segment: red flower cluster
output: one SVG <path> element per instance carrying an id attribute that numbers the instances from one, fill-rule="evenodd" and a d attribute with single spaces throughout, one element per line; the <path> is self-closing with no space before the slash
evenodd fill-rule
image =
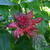
<path id="1" fill-rule="evenodd" d="M 27 32 L 27 36 L 28 34 L 30 37 L 30 33 L 33 31 L 39 30 L 36 28 L 36 24 L 40 23 L 43 19 L 44 18 L 39 17 L 35 19 L 32 19 L 33 16 L 34 18 L 33 13 L 32 11 L 29 12 L 25 14 L 23 14 L 16 16 L 13 17 L 16 19 L 16 22 L 13 22 L 8 25 L 9 28 L 16 28 L 16 30 L 14 32 L 14 36 L 15 38 L 19 38 L 19 37 L 24 35 L 24 32 Z"/>

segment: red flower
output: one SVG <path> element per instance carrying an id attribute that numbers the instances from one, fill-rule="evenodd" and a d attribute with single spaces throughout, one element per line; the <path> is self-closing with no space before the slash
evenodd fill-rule
<path id="1" fill-rule="evenodd" d="M 33 31 L 39 30 L 36 28 L 36 24 L 40 23 L 43 19 L 44 18 L 39 17 L 35 19 L 32 19 L 33 16 L 34 18 L 32 11 L 28 12 L 30 13 L 23 14 L 16 16 L 13 17 L 18 21 L 16 22 L 14 22 L 10 23 L 8 27 L 11 28 L 16 28 L 16 31 L 15 29 L 14 34 L 15 38 L 19 38 L 19 37 L 24 35 L 24 32 L 27 32 L 27 36 L 28 34 L 30 37 L 30 33 Z"/>

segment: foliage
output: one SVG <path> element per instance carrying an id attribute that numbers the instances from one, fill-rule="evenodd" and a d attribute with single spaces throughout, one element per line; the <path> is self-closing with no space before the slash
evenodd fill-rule
<path id="1" fill-rule="evenodd" d="M 0 43 L 2 47 L 0 47 L 1 50 L 11 50 L 12 47 L 12 50 L 16 50 L 14 49 L 20 50 L 25 50 L 29 49 L 30 50 L 35 50 L 30 48 L 33 48 L 31 47 L 32 43 L 31 42 L 33 41 L 26 36 L 20 38 L 18 39 L 20 40 L 16 41 L 11 33 L 10 34 L 11 30 L 10 32 L 11 28 L 10 30 L 5 28 L 7 27 L 7 25 L 13 21 L 14 20 L 16 20 L 12 17 L 16 14 L 19 14 L 19 12 L 22 13 L 26 13 L 28 11 L 33 10 L 33 13 L 35 17 L 32 18 L 34 18 L 41 17 L 45 20 L 41 22 L 43 23 L 38 24 L 37 27 L 38 29 L 39 27 L 39 33 L 44 35 L 49 45 L 50 45 L 50 36 L 49 32 L 50 34 L 49 30 L 50 32 L 49 25 L 48 24 L 50 23 L 48 23 L 50 19 L 50 1 L 46 0 L 34 0 L 30 2 L 29 2 L 26 0 L 3 0 L 5 1 L 1 0 L 0 3 Z M 45 11 L 46 8 L 43 9 L 43 7 L 48 7 L 47 11 Z M 50 50 L 50 48 L 48 48 L 48 50 Z M 26 39 L 27 40 L 24 39 L 25 37 Z M 8 30 L 8 32 L 6 31 Z M 3 41 L 4 39 L 4 43 Z M 27 2 L 26 3 L 26 1 L 27 1 Z M 6 3 L 5 4 L 5 2 L 6 2 Z M 3 5 L 3 3 L 4 3 L 4 4 Z M 8 37 L 8 35 L 9 35 L 9 36 Z M 29 42 L 29 43 L 28 44 L 28 42 Z M 20 48 L 21 49 L 19 49 L 19 48 Z M 47 49 L 46 49 L 46 50 L 47 50 Z"/>

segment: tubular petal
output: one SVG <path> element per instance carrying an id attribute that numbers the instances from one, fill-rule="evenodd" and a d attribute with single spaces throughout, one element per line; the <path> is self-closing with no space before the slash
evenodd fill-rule
<path id="1" fill-rule="evenodd" d="M 8 27 L 11 28 L 17 28 L 17 26 L 15 22 L 13 22 L 9 24 Z"/>

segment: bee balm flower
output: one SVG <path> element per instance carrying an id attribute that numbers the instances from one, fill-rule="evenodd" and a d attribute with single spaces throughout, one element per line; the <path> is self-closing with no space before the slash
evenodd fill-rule
<path id="1" fill-rule="evenodd" d="M 24 32 L 26 32 L 29 37 L 32 31 L 34 31 L 38 30 L 38 28 L 36 28 L 36 24 L 40 23 L 40 22 L 44 19 L 40 17 L 33 19 L 32 18 L 33 16 L 34 18 L 33 13 L 32 11 L 29 12 L 25 14 L 23 14 L 16 16 L 13 17 L 16 19 L 16 22 L 13 22 L 8 25 L 9 28 L 16 28 L 16 30 L 14 32 L 14 36 L 15 38 L 19 38 L 19 37 L 24 35 Z"/>

